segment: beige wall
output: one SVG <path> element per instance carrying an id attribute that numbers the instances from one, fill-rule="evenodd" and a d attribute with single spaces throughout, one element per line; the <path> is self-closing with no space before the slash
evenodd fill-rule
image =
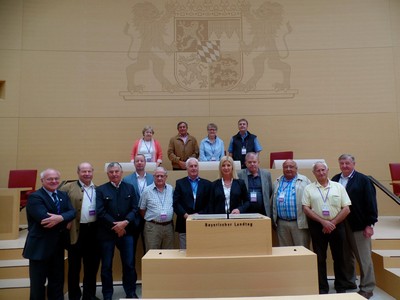
<path id="1" fill-rule="evenodd" d="M 178 50 L 169 55 L 162 49 L 155 47 L 140 52 L 140 46 L 144 46 L 144 38 L 139 35 L 132 22 L 132 10 L 139 1 L 107 1 L 2 0 L 0 4 L 0 81 L 5 79 L 4 98 L 0 100 L 0 187 L 6 187 L 9 169 L 34 168 L 40 170 L 49 167 L 61 169 L 64 179 L 74 178 L 76 163 L 86 160 L 91 161 L 97 171 L 97 184 L 106 181 L 102 166 L 107 161 L 128 161 L 133 141 L 138 138 L 144 125 L 151 124 L 166 154 L 168 139 L 176 133 L 176 123 L 181 120 L 189 122 L 189 132 L 200 140 L 206 135 L 205 126 L 210 121 L 219 125 L 219 135 L 227 145 L 231 136 L 237 132 L 236 121 L 243 116 L 250 122 L 249 130 L 257 134 L 263 147 L 262 158 L 263 168 L 269 166 L 269 151 L 294 150 L 296 158 L 324 157 L 331 166 L 335 166 L 338 154 L 349 152 L 356 156 L 358 169 L 388 184 L 389 176 L 388 162 L 400 161 L 400 135 L 399 131 L 400 91 L 400 2 L 396 0 L 345 0 L 339 1 L 317 0 L 289 1 L 277 0 L 272 2 L 281 4 L 284 12 L 282 24 L 276 32 L 276 38 L 266 34 L 276 44 L 280 51 L 271 47 L 254 49 L 249 55 L 243 54 L 242 83 L 246 84 L 255 71 L 260 71 L 263 63 L 253 64 L 253 59 L 262 53 L 286 55 L 283 36 L 287 31 L 286 22 L 294 29 L 286 37 L 289 56 L 282 60 L 291 67 L 290 90 L 277 92 L 272 89 L 273 82 L 281 80 L 282 74 L 266 65 L 255 90 L 247 92 L 236 90 L 227 91 L 207 89 L 196 91 L 179 88 L 172 93 L 162 91 L 160 82 L 155 78 L 151 63 L 149 68 L 137 73 L 136 83 L 144 86 L 143 93 L 128 93 L 125 69 L 134 62 L 128 55 L 130 35 L 135 38 L 130 54 L 134 58 L 141 54 L 148 58 L 153 54 L 165 64 L 163 71 L 154 71 L 176 86 Z M 173 21 L 183 17 L 174 14 L 165 24 L 158 18 L 157 28 L 165 28 L 165 34 L 148 39 L 153 47 L 161 40 L 170 45 L 175 37 Z M 248 45 L 254 37 L 249 18 L 239 16 L 244 42 Z M 263 1 L 251 1 L 250 14 L 256 16 Z M 165 1 L 150 1 L 161 13 L 165 13 Z M 238 48 L 237 44 L 222 43 L 222 47 Z M 230 17 L 213 18 L 216 23 Z M 189 8 L 185 20 L 198 20 L 188 16 Z M 171 166 L 164 155 L 165 166 Z"/>

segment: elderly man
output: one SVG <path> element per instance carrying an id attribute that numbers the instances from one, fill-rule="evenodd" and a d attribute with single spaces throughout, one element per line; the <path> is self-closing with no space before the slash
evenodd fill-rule
<path id="1" fill-rule="evenodd" d="M 142 194 L 140 201 L 140 213 L 145 220 L 144 232 L 145 240 L 146 250 L 155 249 L 173 249 L 174 245 L 173 214 L 173 189 L 171 185 L 166 184 L 167 176 L 167 171 L 162 167 L 157 167 L 153 173 L 154 179 L 154 183 L 147 187 Z"/>
<path id="2" fill-rule="evenodd" d="M 40 173 L 42 188 L 41 188 L 29 196 L 26 208 L 28 227 L 28 233 L 23 252 L 23 257 L 29 259 L 30 295 L 30 300 L 44 300 L 46 297 L 45 292 L 47 279 L 47 299 L 64 299 L 63 293 L 64 275 L 64 247 L 66 244 L 69 233 L 67 230 L 67 224 L 75 218 L 75 211 L 67 194 L 56 189 L 60 183 L 60 172 L 53 169 L 47 169 Z"/>
<path id="3" fill-rule="evenodd" d="M 115 247 L 119 248 L 123 273 L 122 280 L 122 284 L 127 298 L 137 298 L 136 291 L 136 284 L 137 276 L 135 268 L 135 243 L 134 238 L 137 234 L 139 220 L 138 215 L 138 200 L 133 186 L 122 181 L 122 177 L 123 171 L 121 165 L 117 162 L 112 162 L 107 167 L 107 174 L 109 181 L 96 189 L 96 206 L 98 215 L 99 225 L 98 236 L 100 241 L 101 257 L 102 266 L 101 267 L 102 291 L 105 300 L 112 299 L 113 291 L 113 287 L 112 264 Z"/>
<path id="4" fill-rule="evenodd" d="M 313 166 L 312 170 L 317 181 L 306 186 L 303 193 L 302 203 L 304 212 L 309 219 L 309 227 L 314 251 L 317 255 L 319 291 L 320 294 L 328 294 L 329 288 L 327 277 L 326 262 L 327 248 L 329 244 L 334 262 L 334 268 L 335 280 L 334 285 L 337 293 L 345 293 L 345 279 L 341 265 L 343 262 L 343 242 L 345 238 L 345 230 L 343 222 L 350 212 L 349 205 L 351 205 L 351 201 L 344 188 L 341 184 L 328 180 L 328 174 L 329 170 L 326 162 L 316 162 Z"/>
<path id="5" fill-rule="evenodd" d="M 248 198 L 250 201 L 250 205 L 247 211 L 249 213 L 259 213 L 269 217 L 271 217 L 270 198 L 272 194 L 272 187 L 271 174 L 267 170 L 259 168 L 259 157 L 258 153 L 252 152 L 248 152 L 245 157 L 245 163 L 247 168 L 242 170 L 238 171 L 238 177 L 244 181 L 246 185 L 248 193 Z"/>
<path id="6" fill-rule="evenodd" d="M 188 176 L 180 179 L 176 181 L 175 190 L 174 189 L 173 200 L 174 210 L 177 216 L 176 223 L 176 227 L 175 231 L 179 233 L 180 249 L 186 249 L 186 220 L 189 215 L 200 213 L 206 213 L 207 208 L 210 195 L 211 182 L 205 179 L 199 177 L 199 166 L 197 158 L 189 158 L 186 162 L 186 167 Z"/>
<path id="7" fill-rule="evenodd" d="M 251 134 L 248 130 L 248 121 L 245 119 L 240 119 L 238 122 L 238 126 L 239 132 L 231 138 L 230 143 L 228 149 L 229 154 L 235 161 L 237 160 L 241 161 L 241 168 L 243 169 L 246 167 L 245 162 L 245 157 L 248 152 L 253 152 L 258 153 L 263 150 L 258 140 L 256 135 Z"/>
<path id="8" fill-rule="evenodd" d="M 310 235 L 309 233 L 307 219 L 303 211 L 302 204 L 303 191 L 306 186 L 311 183 L 307 177 L 298 173 L 297 170 L 297 163 L 292 160 L 286 160 L 283 164 L 283 175 L 278 178 L 274 183 L 274 191 L 272 199 L 273 214 L 273 222 L 277 229 L 277 234 L 280 247 L 281 246 L 303 246 L 309 249 L 310 247 Z"/>
<path id="9" fill-rule="evenodd" d="M 188 134 L 188 123 L 181 121 L 177 125 L 178 134 L 170 139 L 168 149 L 168 157 L 172 164 L 173 170 L 182 170 L 186 169 L 186 160 L 190 157 L 199 158 L 199 147 L 196 138 Z"/>
<path id="10" fill-rule="evenodd" d="M 77 216 L 72 223 L 70 234 L 71 245 L 68 246 L 68 294 L 69 300 L 80 300 L 82 295 L 82 300 L 92 300 L 96 299 L 96 277 L 100 262 L 100 254 L 98 250 L 97 234 L 96 195 L 95 186 L 92 181 L 93 177 L 93 168 L 91 164 L 87 162 L 82 162 L 77 168 L 78 180 L 67 184 L 61 187 L 60 190 L 67 192 L 73 206 L 77 212 Z M 81 263 L 83 261 L 83 296 L 79 285 L 80 281 Z"/>
<path id="11" fill-rule="evenodd" d="M 133 163 L 135 167 L 135 172 L 125 177 L 124 177 L 123 181 L 130 184 L 134 187 L 137 199 L 139 199 L 139 203 L 141 195 L 146 187 L 152 184 L 154 181 L 153 175 L 148 173 L 145 171 L 146 163 L 146 157 L 142 154 L 138 154 L 134 157 L 134 161 Z M 139 230 L 136 231 L 137 235 L 135 238 L 136 245 L 140 234 L 142 237 L 143 249 L 145 252 L 145 245 L 143 232 L 144 224 L 144 220 L 140 215 L 140 221 Z"/>
<path id="12" fill-rule="evenodd" d="M 350 279 L 355 272 L 354 256 L 356 257 L 360 270 L 360 277 L 359 294 L 368 299 L 372 297 L 375 284 L 374 270 L 371 255 L 371 237 L 374 233 L 374 225 L 378 220 L 378 215 L 375 189 L 369 178 L 365 175 L 355 170 L 355 158 L 349 154 L 342 154 L 338 159 L 340 168 L 342 172 L 334 176 L 331 180 L 337 181 L 344 186 L 351 200 L 352 204 L 350 208 L 351 212 L 346 221 L 346 234 L 348 245 L 344 248 L 351 250 L 349 255 L 345 257 L 344 272 Z"/>

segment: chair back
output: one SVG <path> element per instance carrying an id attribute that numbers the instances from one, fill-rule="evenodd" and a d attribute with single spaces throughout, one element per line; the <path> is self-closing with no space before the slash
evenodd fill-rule
<path id="1" fill-rule="evenodd" d="M 400 181 L 400 163 L 389 163 L 389 165 L 391 176 L 392 181 Z"/>
<path id="2" fill-rule="evenodd" d="M 282 151 L 280 152 L 271 152 L 270 155 L 270 167 L 271 169 L 275 160 L 280 160 L 293 159 L 294 156 L 293 151 Z"/>
<path id="3" fill-rule="evenodd" d="M 24 208 L 26 205 L 29 194 L 35 191 L 36 189 L 37 170 L 10 170 L 9 175 L 8 188 L 31 188 L 31 190 L 25 191 L 21 191 L 20 202 L 20 209 Z"/>

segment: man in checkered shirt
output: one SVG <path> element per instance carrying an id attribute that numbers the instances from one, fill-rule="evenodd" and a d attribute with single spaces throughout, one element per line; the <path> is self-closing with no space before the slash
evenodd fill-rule
<path id="1" fill-rule="evenodd" d="M 146 251 L 150 249 L 174 249 L 173 210 L 173 189 L 171 185 L 166 184 L 167 176 L 167 171 L 162 167 L 157 167 L 153 173 L 154 183 L 146 187 L 141 196 L 140 201 L 140 213 L 146 222 L 144 228 Z"/>

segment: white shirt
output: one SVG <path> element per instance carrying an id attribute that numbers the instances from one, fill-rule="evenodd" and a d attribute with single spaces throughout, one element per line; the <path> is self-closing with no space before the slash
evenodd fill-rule
<path id="1" fill-rule="evenodd" d="M 80 223 L 88 223 L 96 221 L 97 217 L 96 213 L 92 213 L 96 211 L 96 191 L 93 182 L 91 182 L 89 186 L 87 186 L 80 181 L 79 181 L 81 185 L 83 193 L 83 198 L 81 210 L 81 216 Z"/>

